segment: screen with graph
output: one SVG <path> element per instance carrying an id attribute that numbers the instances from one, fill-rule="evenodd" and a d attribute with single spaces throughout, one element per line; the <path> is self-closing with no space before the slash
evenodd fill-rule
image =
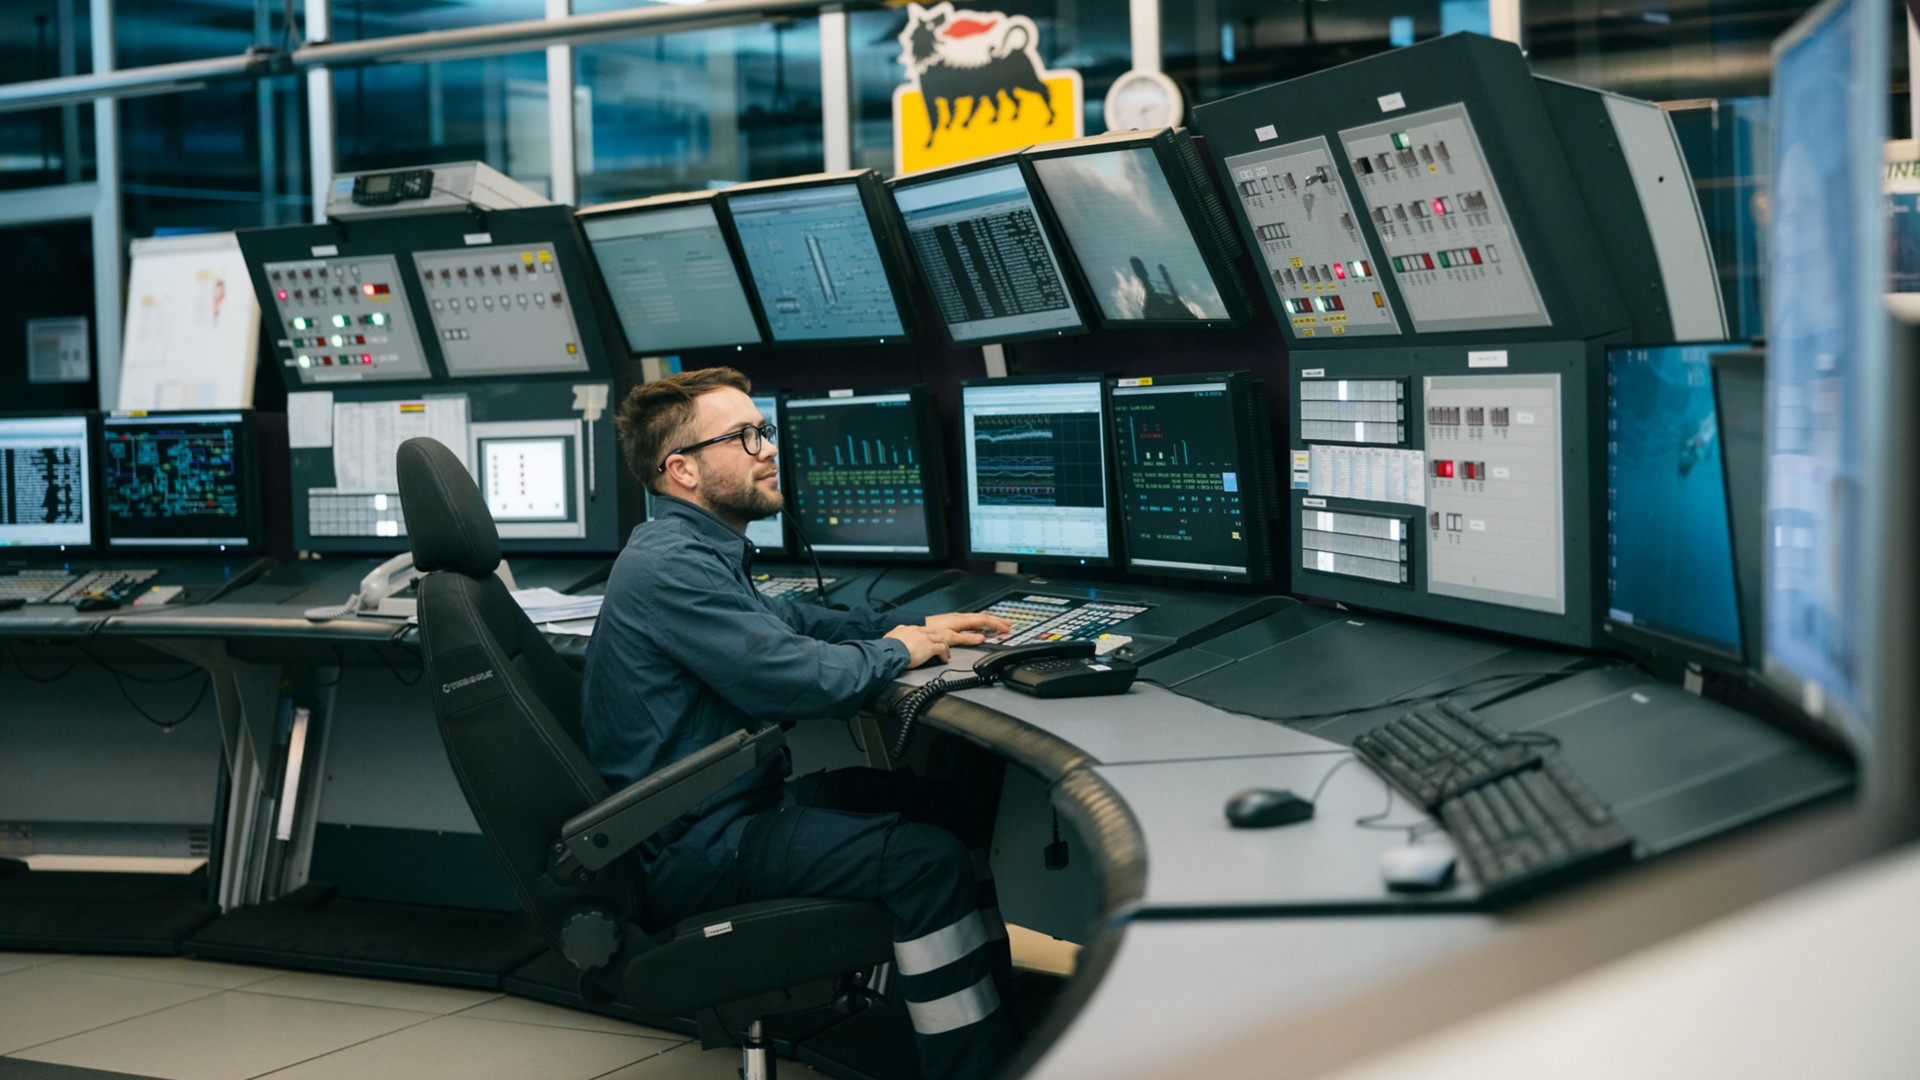
<path id="1" fill-rule="evenodd" d="M 88 418 L 83 413 L 64 416 L 0 416 L 0 549 L 86 547 L 92 544 L 91 490 L 92 471 L 88 456 L 89 443 Z"/>
<path id="2" fill-rule="evenodd" d="M 1258 576 L 1254 530 L 1265 528 L 1245 432 L 1247 386 L 1244 381 L 1220 377 L 1174 380 L 1122 379 L 1112 390 L 1112 416 L 1123 539 L 1128 569 L 1147 573 L 1235 579 Z"/>
<path id="3" fill-rule="evenodd" d="M 969 382 L 962 386 L 962 444 L 965 450 L 969 556 L 1045 562 L 1070 562 L 1091 565 L 1111 562 L 1110 520 L 1107 476 L 1105 383 L 1100 377 L 1065 380 L 998 379 Z"/>
<path id="4" fill-rule="evenodd" d="M 781 405 L 780 459 L 785 469 L 788 508 L 803 538 L 821 555 L 909 558 L 944 555 L 938 492 L 938 434 L 927 399 L 919 392 L 899 391 L 788 398 Z"/>
<path id="5" fill-rule="evenodd" d="M 862 174 L 853 173 L 840 182 L 729 194 L 728 203 L 753 287 L 774 342 L 883 342 L 904 337 L 905 329 L 883 252 L 858 184 Z"/>
<path id="6" fill-rule="evenodd" d="M 106 501 L 106 539 L 109 547 L 245 548 L 259 544 L 260 516 L 256 501 L 258 480 L 252 431 L 245 412 L 211 413 L 141 413 L 107 416 L 103 423 L 102 477 Z"/>

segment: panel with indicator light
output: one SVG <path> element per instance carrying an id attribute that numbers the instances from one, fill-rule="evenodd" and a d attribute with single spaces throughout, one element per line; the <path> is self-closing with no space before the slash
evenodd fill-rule
<path id="1" fill-rule="evenodd" d="M 1402 379 L 1380 379 L 1358 380 L 1314 378 L 1300 380 L 1298 410 L 1301 438 L 1309 442 L 1374 443 L 1402 446 L 1407 444 L 1406 409 L 1406 382 Z"/>
<path id="2" fill-rule="evenodd" d="M 1340 137 L 1369 215 L 1415 327 L 1419 332 L 1470 331 L 1551 325 L 1551 319 L 1490 170 L 1466 107 L 1456 104 L 1342 131 Z"/>
<path id="3" fill-rule="evenodd" d="M 1353 203 L 1334 163 L 1333 151 L 1324 136 L 1226 158 L 1232 184 L 1263 262 L 1272 296 L 1278 297 L 1282 324 L 1298 339 L 1400 334 L 1401 327 L 1380 280 L 1380 265 L 1356 221 Z"/>
<path id="4" fill-rule="evenodd" d="M 416 252 L 414 265 L 449 375 L 456 378 L 511 374 L 543 374 L 585 371 L 589 366 L 573 311 L 575 304 L 559 268 L 553 243 L 537 243 Z"/>
<path id="5" fill-rule="evenodd" d="M 272 295 L 272 310 L 282 324 L 274 345 L 281 360 L 305 384 L 429 378 L 426 358 L 413 322 L 397 260 L 391 254 L 271 262 L 262 266 Z"/>
<path id="6" fill-rule="evenodd" d="M 1562 482 L 1561 386 L 1557 373 L 1424 378 L 1427 460 L 1428 592 L 1561 615 L 1567 611 Z"/>

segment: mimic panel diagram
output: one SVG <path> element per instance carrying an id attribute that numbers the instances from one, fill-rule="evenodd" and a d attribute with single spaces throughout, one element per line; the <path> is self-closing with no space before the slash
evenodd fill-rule
<path id="1" fill-rule="evenodd" d="M 1563 491 L 1561 386 L 1558 374 L 1511 374 L 1507 375 L 1428 377 L 1424 380 L 1427 470 L 1428 589 L 1430 593 L 1558 614 L 1567 612 Z"/>
<path id="2" fill-rule="evenodd" d="M 276 342 L 283 363 L 297 370 L 302 384 L 428 378 L 429 372 L 396 258 L 390 254 L 269 262 L 264 267 L 284 336 Z"/>
<path id="3" fill-rule="evenodd" d="M 1406 385 L 1402 379 L 1350 380 L 1343 379 L 1303 378 L 1299 381 L 1299 410 L 1301 437 L 1308 442 L 1406 445 L 1405 409 Z"/>
<path id="4" fill-rule="evenodd" d="M 559 269 L 553 243 L 523 244 L 418 252 L 413 257 L 449 375 L 456 378 L 506 374 L 542 374 L 586 371 L 588 366 L 569 294 Z"/>
<path id="5" fill-rule="evenodd" d="M 1234 187 L 1281 308 L 1282 323 L 1297 337 L 1398 335 L 1402 329 L 1380 281 L 1381 267 L 1363 234 L 1326 138 L 1316 138 L 1226 158 Z"/>
<path id="6" fill-rule="evenodd" d="M 1419 332 L 1470 331 L 1551 325 L 1551 320 L 1465 107 L 1457 104 L 1342 131 L 1340 137 L 1367 213 L 1371 218 L 1415 328 Z"/>

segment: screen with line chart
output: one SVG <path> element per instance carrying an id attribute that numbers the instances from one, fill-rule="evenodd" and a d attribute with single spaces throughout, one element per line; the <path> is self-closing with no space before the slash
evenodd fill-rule
<path id="1" fill-rule="evenodd" d="M 1122 527 L 1128 568 L 1141 572 L 1236 577 L 1254 572 L 1253 530 L 1266 527 L 1257 510 L 1258 491 L 1241 433 L 1244 403 L 1234 399 L 1247 391 L 1228 377 L 1177 380 L 1123 379 L 1112 389 L 1112 415 Z"/>
<path id="2" fill-rule="evenodd" d="M 883 342 L 904 337 L 905 327 L 876 233 L 857 184 L 862 174 L 852 173 L 843 182 L 728 195 L 728 203 L 750 277 L 774 342 Z"/>
<path id="3" fill-rule="evenodd" d="M 788 508 L 803 537 L 821 555 L 850 555 L 910 558 L 945 554 L 938 509 L 938 435 L 926 397 L 911 390 L 788 398 L 781 402 L 781 461 L 785 471 Z"/>
<path id="4" fill-rule="evenodd" d="M 962 441 L 967 457 L 966 484 L 970 556 L 1095 564 L 1111 562 L 1110 520 L 1106 471 L 1106 393 L 1103 379 L 1091 378 L 1066 381 L 988 379 L 962 384 Z"/>

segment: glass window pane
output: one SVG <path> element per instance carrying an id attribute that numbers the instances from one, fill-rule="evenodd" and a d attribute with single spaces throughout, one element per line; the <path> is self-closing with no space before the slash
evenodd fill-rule
<path id="1" fill-rule="evenodd" d="M 480 160 L 543 195 L 550 192 L 550 149 L 545 52 L 541 51 L 425 64 L 383 65 L 342 70 L 334 76 L 337 171 L 344 172 Z"/>
<path id="2" fill-rule="evenodd" d="M 1112 83 L 1131 66 L 1131 38 L 1126 5 L 1110 0 L 1012 0 L 970 7 L 957 3 L 956 10 L 996 11 L 1032 17 L 1040 35 L 1038 53 L 1048 70 L 1075 69 L 1081 72 L 1084 96 L 1082 131 L 1089 135 L 1104 132 L 1103 100 Z M 908 14 L 898 11 L 856 12 L 848 19 L 855 115 L 853 135 L 854 165 L 871 167 L 889 176 L 893 170 L 893 137 L 892 95 L 895 87 L 907 81 L 899 38 L 908 25 Z M 1179 0 L 1165 0 L 1170 8 Z"/>
<path id="3" fill-rule="evenodd" d="M 334 41 L 351 41 L 545 18 L 545 0 L 373 0 L 332 0 L 329 7 Z M 587 6 L 576 1 L 575 11 L 584 11 Z"/>
<path id="4" fill-rule="evenodd" d="M 729 183 L 818 172 L 823 163 L 818 22 L 782 20 L 745 27 L 655 36 L 575 49 L 575 64 L 583 132 L 577 143 L 580 203 L 587 205 Z"/>
<path id="5" fill-rule="evenodd" d="M 1447 33 L 1463 30 L 1489 32 L 1488 0 L 1357 0 L 1342 3 L 1306 2 L 1273 3 L 1268 0 L 1196 0 L 1192 3 L 1166 2 L 1161 11 L 1165 71 L 1184 87 L 1195 104 L 1214 101 Z"/>
<path id="6" fill-rule="evenodd" d="M 88 181 L 95 177 L 93 109 L 80 105 L 32 111 L 0 113 L 0 189 L 27 188 Z M 89 6 L 86 0 L 10 0 L 0 6 L 0 83 L 31 81 L 92 72 Z"/>

